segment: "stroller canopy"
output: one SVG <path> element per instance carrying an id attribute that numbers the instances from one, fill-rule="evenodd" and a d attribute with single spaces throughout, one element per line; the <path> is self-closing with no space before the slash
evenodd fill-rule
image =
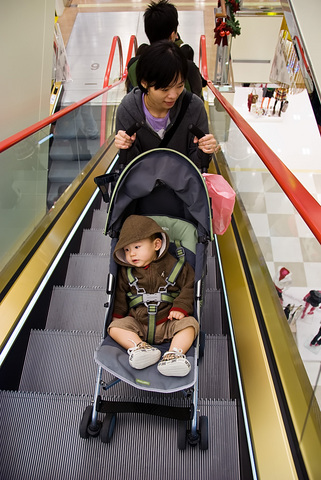
<path id="1" fill-rule="evenodd" d="M 175 151 L 168 149 L 157 149 L 148 151 L 137 157 L 124 169 L 117 182 L 110 202 L 105 232 L 113 237 L 117 236 L 125 218 L 134 211 L 144 215 L 155 215 L 160 214 L 182 218 L 195 224 L 200 235 L 204 235 L 208 239 L 213 239 L 210 202 L 205 182 L 197 167 L 185 156 Z"/>

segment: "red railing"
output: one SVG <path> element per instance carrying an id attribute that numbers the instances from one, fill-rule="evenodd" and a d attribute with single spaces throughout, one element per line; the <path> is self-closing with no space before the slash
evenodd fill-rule
<path id="1" fill-rule="evenodd" d="M 204 79 L 207 80 L 209 79 L 208 75 L 207 62 L 206 39 L 205 35 L 202 35 L 200 38 L 199 58 L 199 69 Z"/>
<path id="2" fill-rule="evenodd" d="M 135 53 L 137 49 L 137 40 L 135 35 L 132 35 L 130 38 L 127 57 L 126 61 L 125 70 L 123 67 L 123 54 L 122 50 L 121 41 L 118 36 L 113 36 L 112 44 L 104 78 L 103 88 L 107 87 L 109 83 L 111 71 L 114 59 L 116 48 L 118 45 L 119 54 L 119 58 L 120 68 L 119 77 L 122 81 L 126 79 L 127 75 L 127 66 L 129 61 L 132 56 L 133 48 Z M 102 98 L 101 118 L 100 139 L 100 145 L 103 145 L 106 140 L 106 122 L 107 100 L 107 91 Z"/>
<path id="3" fill-rule="evenodd" d="M 91 101 L 115 87 L 124 81 L 127 75 L 127 61 L 125 70 L 123 71 L 122 60 L 120 63 L 121 72 L 120 79 L 111 85 L 108 85 L 109 78 L 112 65 L 110 62 L 112 62 L 115 56 L 110 54 L 105 75 L 104 80 L 108 79 L 107 83 L 102 90 L 90 95 L 83 99 L 67 107 L 66 107 L 52 115 L 15 134 L 0 142 L 0 153 L 8 149 L 14 145 L 40 130 L 53 123 L 62 117 Z M 131 59 L 133 47 L 137 48 L 137 41 L 135 36 L 131 36 L 127 58 L 127 59 Z M 116 44 L 114 48 L 116 49 Z"/>
<path id="4" fill-rule="evenodd" d="M 60 118 L 75 110 L 81 106 L 87 103 L 120 84 L 124 80 L 120 80 L 98 92 L 90 95 L 82 100 L 75 103 L 38 122 L 27 128 L 15 134 L 0 142 L 0 153 L 4 151 L 33 134 L 45 127 L 56 121 Z"/>
<path id="5" fill-rule="evenodd" d="M 119 58 L 119 68 L 120 66 L 119 75 L 119 79 L 122 79 L 123 73 L 123 59 L 122 46 L 120 38 L 118 36 L 114 36 L 112 42 L 111 48 L 104 78 L 103 87 L 104 88 L 108 86 L 109 84 L 110 75 L 113 64 L 116 48 L 116 46 L 118 46 Z"/>
<path id="6" fill-rule="evenodd" d="M 127 67 L 129 62 L 133 55 L 134 52 L 135 56 L 137 51 L 138 46 L 137 39 L 135 35 L 132 35 L 130 38 L 129 46 L 127 55 L 126 62 L 123 75 L 124 80 L 127 76 L 128 71 Z"/>
<path id="7" fill-rule="evenodd" d="M 121 42 L 119 36 L 114 36 L 112 42 L 111 48 L 104 78 L 103 87 L 104 88 L 108 87 L 112 67 L 115 55 L 116 48 L 118 45 L 119 57 L 119 79 L 122 79 L 123 75 L 123 58 Z M 106 139 L 106 122 L 107 100 L 107 92 L 102 95 L 101 117 L 100 134 L 100 146 L 102 146 Z"/>
<path id="8" fill-rule="evenodd" d="M 208 87 L 213 93 L 252 147 L 290 200 L 305 222 L 321 244 L 321 206 L 315 199 L 303 186 L 295 176 L 254 130 L 214 86 L 212 82 L 208 79 Z M 200 40 L 200 59 L 202 59 L 202 64 L 200 64 L 200 69 L 203 76 L 207 75 L 206 54 L 206 45 L 205 38 L 203 35 Z"/>

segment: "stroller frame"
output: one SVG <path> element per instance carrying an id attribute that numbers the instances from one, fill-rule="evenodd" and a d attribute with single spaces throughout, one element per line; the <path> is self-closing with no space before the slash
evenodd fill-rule
<path id="1" fill-rule="evenodd" d="M 186 406 L 177 406 L 144 402 L 122 401 L 116 401 L 106 400 L 101 397 L 101 390 L 107 391 L 120 382 L 122 378 L 115 376 L 106 384 L 102 379 L 103 368 L 96 359 L 98 366 L 93 403 L 85 409 L 80 425 L 79 431 L 82 438 L 95 437 L 99 435 L 102 442 L 107 444 L 111 441 L 115 426 L 117 413 L 134 413 L 149 414 L 178 420 L 178 430 L 177 445 L 180 450 L 185 450 L 187 441 L 192 445 L 199 444 L 201 450 L 208 450 L 208 421 L 206 416 L 199 415 L 198 408 L 198 373 L 193 384 L 184 389 L 180 387 L 171 391 L 181 391 L 190 404 Z M 210 212 L 210 204 L 204 180 L 197 168 L 187 157 L 168 149 L 159 149 L 144 153 L 131 162 L 120 175 L 113 192 L 108 211 L 106 229 L 111 237 L 117 236 L 114 231 L 115 225 L 118 229 L 122 226 L 113 220 L 113 207 L 117 201 L 115 194 L 119 185 L 136 162 L 141 161 L 141 157 L 156 155 L 169 156 L 168 162 L 173 161 L 173 156 L 180 162 L 189 162 L 189 168 L 197 172 L 198 181 L 204 188 L 204 195 L 207 200 Z M 107 279 L 107 286 L 106 290 L 107 300 L 105 304 L 106 310 L 103 335 L 106 340 L 108 323 L 112 307 L 116 280 L 114 273 L 109 273 Z M 203 275 L 200 279 L 196 280 L 194 288 L 194 309 L 199 322 L 202 314 L 201 310 L 203 286 Z M 194 350 L 195 368 L 204 351 L 205 337 L 201 331 L 194 342 Z M 115 182 L 115 174 L 101 176 L 96 182 L 103 194 L 104 200 L 108 199 L 107 191 L 109 182 Z M 207 245 L 208 241 L 213 239 L 211 215 L 206 220 L 206 213 L 204 223 L 208 222 L 208 232 L 203 235 L 200 242 Z M 98 417 L 98 413 L 106 414 L 102 423 Z M 201 210 L 201 204 L 197 208 Z M 192 394 L 189 390 L 193 388 Z M 138 388 L 145 389 L 134 385 Z"/>
<path id="2" fill-rule="evenodd" d="M 131 413 L 150 414 L 167 418 L 172 418 L 182 422 L 179 428 L 178 449 L 184 449 L 186 445 L 185 437 L 190 445 L 195 445 L 199 442 L 201 450 L 207 450 L 208 446 L 207 421 L 207 417 L 200 417 L 200 421 L 198 422 L 198 376 L 194 385 L 191 405 L 186 407 L 180 407 L 156 404 L 154 403 L 126 402 L 102 400 L 100 393 L 102 388 L 106 392 L 122 380 L 115 377 L 108 383 L 102 382 L 102 367 L 98 366 L 96 382 L 93 403 L 93 407 L 87 407 L 81 422 L 80 431 L 81 438 L 95 437 L 99 435 L 103 443 L 109 443 L 112 437 L 116 420 L 115 413 Z M 201 298 L 201 281 L 197 282 L 196 306 L 198 314 L 198 319 L 201 312 L 200 304 Z M 199 357 L 200 345 L 200 335 L 198 335 L 195 341 L 195 351 L 196 357 Z M 106 415 L 102 425 L 98 418 L 98 413 L 105 413 Z M 108 284 L 111 286 L 115 279 L 110 273 L 108 276 Z M 109 303 L 112 292 L 107 290 L 107 303 Z M 190 430 L 187 427 L 187 422 L 191 422 Z M 198 423 L 202 424 L 198 430 Z"/>

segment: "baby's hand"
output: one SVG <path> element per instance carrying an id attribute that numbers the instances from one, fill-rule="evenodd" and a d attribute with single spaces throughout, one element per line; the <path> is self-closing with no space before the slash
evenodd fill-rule
<path id="1" fill-rule="evenodd" d="M 134 134 L 130 137 L 131 136 L 127 135 L 125 131 L 119 130 L 117 134 L 115 136 L 115 145 L 117 149 L 127 149 L 131 147 L 136 138 L 136 134 Z"/>
<path id="2" fill-rule="evenodd" d="M 171 311 L 169 314 L 168 318 L 169 320 L 173 320 L 174 319 L 179 320 L 185 317 L 185 316 L 182 312 L 176 311 Z"/>

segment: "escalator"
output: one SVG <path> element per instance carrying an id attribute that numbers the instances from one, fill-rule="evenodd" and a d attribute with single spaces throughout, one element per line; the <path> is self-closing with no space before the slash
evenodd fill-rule
<path id="1" fill-rule="evenodd" d="M 236 206 L 233 223 L 226 234 L 211 245 L 207 266 L 209 279 L 205 296 L 205 311 L 204 328 L 206 335 L 205 357 L 200 365 L 199 411 L 209 417 L 209 448 L 206 452 L 190 446 L 183 452 L 177 450 L 177 428 L 173 420 L 135 414 L 124 414 L 118 418 L 116 429 L 110 445 L 102 444 L 98 438 L 81 439 L 78 432 L 80 419 L 85 408 L 92 399 L 96 372 L 93 356 L 94 349 L 100 342 L 104 316 L 106 277 L 108 269 L 108 239 L 102 235 L 106 217 L 106 205 L 102 203 L 93 184 L 93 177 L 114 167 L 115 149 L 112 136 L 107 135 L 107 141 L 99 144 L 84 168 L 80 163 L 81 140 L 77 146 L 76 156 L 67 160 L 76 164 L 80 174 L 57 200 L 54 193 L 49 199 L 51 222 L 42 228 L 27 258 L 31 263 L 38 254 L 43 261 L 45 241 L 49 239 L 48 250 L 52 258 L 49 278 L 34 300 L 17 338 L 6 355 L 0 372 L 1 388 L 1 473 L 6 480 L 24 478 L 158 478 L 233 479 L 270 478 L 277 471 L 280 478 L 308 478 L 307 470 L 314 472 L 314 466 L 305 465 L 304 441 L 296 442 L 295 428 L 290 423 L 284 427 L 284 419 L 290 412 L 280 412 L 273 385 L 275 381 L 268 373 L 272 360 L 266 361 L 265 347 L 255 319 L 262 315 L 254 294 L 256 278 L 248 265 L 259 261 L 247 258 L 244 237 L 246 226 L 241 219 L 241 206 Z M 145 396 L 123 384 L 112 389 L 113 398 L 137 398 L 143 402 Z M 33 294 L 43 282 L 35 268 L 22 286 Z M 221 154 L 217 159 L 216 167 L 224 176 L 230 177 Z M 5 303 L 14 286 L 14 282 L 3 290 L 3 313 L 7 312 Z M 306 430 L 314 441 L 314 451 L 318 450 L 317 437 L 311 423 Z M 18 283 L 28 264 L 21 262 L 15 279 Z M 113 108 L 108 110 L 108 128 L 111 132 L 115 112 Z M 50 177 L 51 184 L 68 183 L 58 175 Z M 271 282 L 267 281 L 263 289 L 266 296 L 271 295 Z M 251 366 L 247 357 L 255 359 L 256 364 Z M 278 309 L 273 296 L 271 308 Z M 52 164 L 60 159 L 52 157 Z M 239 303 L 235 307 L 235 296 Z"/>
<path id="2" fill-rule="evenodd" d="M 109 256 L 107 239 L 102 235 L 106 214 L 106 206 L 96 201 L 97 208 L 93 209 L 90 228 L 83 230 L 79 250 L 69 256 L 64 285 L 53 287 L 45 328 L 31 330 L 18 389 L 14 391 L 1 391 L 2 412 L 11 412 L 2 419 L 1 438 L 6 439 L 2 446 L 2 471 L 5 479 L 27 478 L 133 478 L 184 478 L 188 479 L 215 478 L 225 479 L 251 478 L 249 473 L 241 475 L 239 434 L 238 430 L 239 402 L 234 395 L 236 386 L 233 380 L 233 370 L 229 365 L 229 344 L 222 317 L 223 303 L 214 243 L 208 260 L 209 281 L 205 297 L 205 318 L 203 326 L 206 333 L 205 359 L 200 363 L 199 407 L 200 413 L 209 417 L 209 449 L 205 452 L 190 446 L 183 452 L 177 450 L 177 426 L 174 420 L 136 414 L 123 414 L 118 416 L 116 427 L 111 443 L 107 445 L 100 442 L 99 438 L 81 439 L 79 435 L 79 423 L 85 408 L 92 400 L 96 370 L 92 354 L 100 341 L 104 316 L 105 288 Z M 147 393 L 122 383 L 111 390 L 110 399 L 146 401 Z M 167 396 L 166 401 L 175 400 L 182 401 L 178 393 Z M 157 403 L 165 400 L 156 396 Z M 103 380 L 110 381 L 106 373 Z"/>
<path id="3" fill-rule="evenodd" d="M 4 360 L 1 370 L 1 410 L 3 414 L 1 426 L 2 473 L 6 479 L 31 478 L 152 478 L 204 478 L 252 478 L 251 469 L 235 372 L 232 360 L 225 302 L 223 298 L 216 244 L 211 244 L 207 266 L 209 279 L 205 296 L 205 310 L 203 328 L 206 335 L 205 356 L 200 365 L 199 404 L 200 413 L 209 418 L 209 448 L 205 453 L 189 445 L 183 453 L 177 449 L 177 424 L 174 420 L 136 414 L 123 414 L 118 416 L 116 428 L 110 445 L 102 444 L 99 438 L 81 439 L 79 433 L 80 421 L 84 410 L 93 399 L 96 371 L 92 353 L 100 342 L 105 312 L 106 286 L 109 258 L 109 241 L 102 233 L 106 219 L 106 204 L 101 202 L 100 194 L 95 191 L 87 196 L 87 204 L 77 208 L 83 217 L 69 244 L 31 311 L 18 338 Z M 85 136 L 74 130 L 79 112 L 75 111 L 59 119 L 53 127 L 49 153 L 49 196 L 47 200 L 50 212 L 61 211 L 60 218 L 71 215 L 68 211 L 94 176 L 100 159 L 104 160 L 106 169 L 113 169 L 115 151 L 112 137 L 88 159 L 83 159 Z M 108 392 L 114 399 L 146 401 L 147 393 L 121 383 Z M 159 402 L 184 402 L 182 392 L 155 399 Z M 51 192 L 59 195 L 59 188 L 71 183 L 67 199 L 55 199 Z M 79 169 L 84 178 L 75 184 L 70 182 Z M 103 380 L 110 381 L 107 372 Z M 113 111 L 108 118 L 114 118 Z"/>

